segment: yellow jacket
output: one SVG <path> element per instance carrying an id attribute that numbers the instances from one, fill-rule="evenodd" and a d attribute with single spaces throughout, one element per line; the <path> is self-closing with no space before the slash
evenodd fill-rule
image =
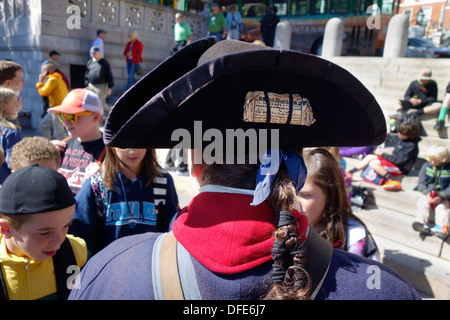
<path id="1" fill-rule="evenodd" d="M 59 106 L 68 93 L 68 89 L 60 74 L 58 73 L 54 73 L 49 75 L 45 83 L 41 82 L 35 83 L 40 95 L 43 96 L 48 97 L 50 107 Z"/>
<path id="2" fill-rule="evenodd" d="M 56 281 L 52 258 L 42 261 L 31 260 L 8 253 L 4 239 L 0 234 L 0 257 L 1 271 L 5 280 L 8 296 L 10 300 L 25 300 L 48 299 L 57 299 Z M 84 266 L 88 259 L 88 251 L 84 240 L 67 234 L 70 241 L 78 266 L 80 269 Z M 73 274 L 68 273 L 68 277 L 72 276 Z"/>

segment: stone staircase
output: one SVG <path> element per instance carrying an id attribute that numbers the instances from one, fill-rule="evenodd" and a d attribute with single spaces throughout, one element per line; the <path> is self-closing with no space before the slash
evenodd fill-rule
<path id="1" fill-rule="evenodd" d="M 353 175 L 353 185 L 366 187 L 374 195 L 369 206 L 355 213 L 367 226 L 373 235 L 382 255 L 382 261 L 398 272 L 419 291 L 423 298 L 450 300 L 450 237 L 445 241 L 433 236 L 424 236 L 413 230 L 411 226 L 415 219 L 416 203 L 418 196 L 418 191 L 413 191 L 417 184 L 420 167 L 424 162 L 427 148 L 433 144 L 445 144 L 450 150 L 450 142 L 447 138 L 450 130 L 448 123 L 445 128 L 438 133 L 433 128 L 437 116 L 422 116 L 421 121 L 425 131 L 419 144 L 420 152 L 419 157 L 412 171 L 406 176 L 395 178 L 402 183 L 402 190 L 393 192 L 385 191 L 382 187 L 370 184 L 361 179 L 359 171 Z M 345 157 L 348 171 L 356 166 L 360 160 L 353 158 Z"/>

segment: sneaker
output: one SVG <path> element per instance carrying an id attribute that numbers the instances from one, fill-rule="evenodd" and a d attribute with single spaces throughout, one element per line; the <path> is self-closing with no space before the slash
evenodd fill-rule
<path id="1" fill-rule="evenodd" d="M 432 234 L 438 237 L 443 240 L 445 240 L 448 236 L 449 235 L 447 226 L 446 225 L 442 226 L 440 225 L 436 225 L 430 230 Z"/>
<path id="2" fill-rule="evenodd" d="M 429 226 L 425 223 L 417 221 L 415 221 L 414 223 L 413 221 L 412 227 L 414 230 L 420 232 L 424 234 L 430 234 L 431 232 L 431 230 Z"/>
<path id="3" fill-rule="evenodd" d="M 441 130 L 444 126 L 444 121 L 440 120 L 437 120 L 435 125 L 433 129 L 437 131 Z"/>
<path id="4" fill-rule="evenodd" d="M 391 114 L 388 116 L 392 119 L 396 119 L 397 120 L 403 118 L 405 115 L 405 113 L 403 109 L 398 109 L 396 113 L 395 114 Z"/>
<path id="5" fill-rule="evenodd" d="M 397 191 L 402 189 L 400 182 L 390 179 L 388 179 L 383 185 L 384 190 L 389 191 Z"/>

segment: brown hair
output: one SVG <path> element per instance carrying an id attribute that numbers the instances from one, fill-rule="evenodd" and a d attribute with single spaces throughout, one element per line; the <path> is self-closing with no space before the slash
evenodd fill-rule
<path id="1" fill-rule="evenodd" d="M 334 156 L 324 148 L 316 148 L 303 153 L 304 160 L 308 171 L 308 179 L 312 179 L 313 183 L 320 187 L 326 196 L 326 202 L 321 221 L 323 229 L 320 233 L 323 237 L 331 243 L 337 243 L 340 239 L 343 243 L 341 248 L 345 249 L 346 240 L 347 236 L 346 232 L 348 224 L 348 219 L 351 218 L 364 225 L 361 220 L 356 217 L 353 213 L 347 195 L 344 177 L 340 167 Z"/>
<path id="2" fill-rule="evenodd" d="M 13 146 L 10 157 L 10 162 L 11 170 L 16 171 L 23 167 L 25 163 L 31 163 L 38 160 L 52 159 L 56 162 L 56 167 L 60 167 L 61 157 L 59 152 L 56 148 L 48 139 L 43 137 L 36 136 L 34 137 L 25 137 L 19 142 Z"/>
<path id="3" fill-rule="evenodd" d="M 420 135 L 420 126 L 418 122 L 413 120 L 404 120 L 406 121 L 402 121 L 398 124 L 397 129 L 399 133 L 404 135 L 410 139 L 414 139 Z"/>
<path id="4" fill-rule="evenodd" d="M 272 251 L 272 256 L 274 261 L 272 275 L 273 284 L 265 298 L 267 300 L 310 300 L 311 279 L 308 273 L 304 268 L 305 258 L 305 249 L 298 239 L 296 231 L 295 221 L 291 213 L 296 202 L 296 193 L 295 188 L 289 177 L 287 170 L 282 164 L 273 182 L 271 193 L 269 195 L 268 200 L 276 212 L 277 224 L 277 228 L 273 235 L 275 239 Z M 280 225 L 281 221 L 287 218 L 291 220 L 287 225 Z"/>
<path id="5" fill-rule="evenodd" d="M 22 214 L 8 215 L 0 213 L 0 218 L 2 218 L 6 220 L 16 231 L 20 231 L 21 226 L 27 221 L 28 221 L 31 216 L 31 214 Z"/>
<path id="6" fill-rule="evenodd" d="M 3 60 L 4 61 L 0 61 L 0 85 L 2 85 L 5 81 L 13 79 L 15 76 L 16 71 L 20 71 L 22 70 L 22 66 L 16 63 L 11 61 Z"/>
<path id="7" fill-rule="evenodd" d="M 272 251 L 272 255 L 274 261 L 272 273 L 272 278 L 273 284 L 263 299 L 270 300 L 309 299 L 310 281 L 309 275 L 303 267 L 305 250 L 299 242 L 296 232 L 295 219 L 290 213 L 294 208 L 296 197 L 295 189 L 290 179 L 286 168 L 282 164 L 274 180 L 271 191 L 267 200 L 275 211 L 275 224 L 277 228 L 272 235 L 275 239 Z M 258 165 L 210 164 L 212 165 L 202 164 L 200 165 L 202 177 L 207 179 L 211 183 L 229 187 L 249 189 L 254 189 L 258 169 Z M 286 225 L 278 226 L 282 218 L 282 215 L 290 217 L 292 221 Z"/>
<path id="8" fill-rule="evenodd" d="M 115 152 L 113 147 L 106 146 L 106 153 L 105 158 L 103 164 L 103 168 L 104 176 L 103 180 L 106 188 L 110 190 L 115 191 L 112 184 L 116 181 L 116 177 L 119 170 L 119 164 L 122 163 L 122 165 L 126 166 L 117 156 Z M 146 186 L 149 186 L 154 179 L 154 178 L 162 176 L 159 165 L 157 161 L 156 153 L 154 149 L 148 149 L 143 160 L 143 164 L 142 171 L 144 171 L 147 176 Z"/>

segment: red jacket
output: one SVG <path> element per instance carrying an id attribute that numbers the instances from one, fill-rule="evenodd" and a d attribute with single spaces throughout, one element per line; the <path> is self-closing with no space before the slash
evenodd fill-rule
<path id="1" fill-rule="evenodd" d="M 132 56 L 132 63 L 135 64 L 143 61 L 142 59 L 143 47 L 143 43 L 136 39 L 133 43 L 132 48 L 131 46 Z M 126 45 L 126 47 L 124 51 L 124 55 L 128 61 L 127 52 L 129 52 L 132 41 L 129 41 Z"/>

